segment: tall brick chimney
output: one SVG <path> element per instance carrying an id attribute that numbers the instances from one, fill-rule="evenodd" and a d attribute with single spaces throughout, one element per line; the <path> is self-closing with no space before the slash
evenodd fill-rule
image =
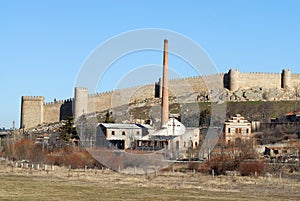
<path id="1" fill-rule="evenodd" d="M 162 98 L 161 117 L 161 127 L 168 121 L 169 117 L 169 110 L 168 95 L 169 97 L 168 90 L 168 41 L 166 38 L 164 41 L 164 46 L 163 65 L 163 70 L 162 89 Z"/>

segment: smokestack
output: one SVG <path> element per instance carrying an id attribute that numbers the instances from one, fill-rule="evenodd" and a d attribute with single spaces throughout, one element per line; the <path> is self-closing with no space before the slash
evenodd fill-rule
<path id="1" fill-rule="evenodd" d="M 166 38 L 164 41 L 164 46 L 163 65 L 163 70 L 162 89 L 162 98 L 161 117 L 161 127 L 168 121 L 169 117 L 169 110 L 168 95 L 169 97 L 168 90 L 168 41 Z"/>

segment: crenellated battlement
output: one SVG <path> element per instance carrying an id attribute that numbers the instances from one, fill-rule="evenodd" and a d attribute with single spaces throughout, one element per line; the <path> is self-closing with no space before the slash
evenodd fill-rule
<path id="1" fill-rule="evenodd" d="M 25 101 L 44 101 L 44 96 L 22 96 L 22 100 Z"/>
<path id="2" fill-rule="evenodd" d="M 59 105 L 72 102 L 74 100 L 70 98 L 68 99 L 55 101 L 44 103 L 45 106 L 58 105 Z"/>
<path id="3" fill-rule="evenodd" d="M 84 87 L 76 87 L 78 91 L 79 90 L 84 91 L 88 91 L 88 88 Z"/>
<path id="4" fill-rule="evenodd" d="M 281 75 L 281 73 L 267 72 L 240 72 L 240 74 L 243 74 L 248 75 L 246 74 L 255 75 L 268 75 L 266 76 L 273 75 Z"/>
<path id="5" fill-rule="evenodd" d="M 88 94 L 88 97 L 94 98 L 95 97 L 99 97 L 105 95 L 112 95 L 116 93 L 122 93 L 124 92 L 133 90 L 145 87 L 154 86 L 153 82 L 152 84 L 147 84 L 136 86 L 126 88 L 111 90 L 103 92 L 91 94 Z"/>

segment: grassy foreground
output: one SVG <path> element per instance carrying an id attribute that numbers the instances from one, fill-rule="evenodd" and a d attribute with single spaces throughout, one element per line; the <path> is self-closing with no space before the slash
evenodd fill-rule
<path id="1" fill-rule="evenodd" d="M 126 175 L 113 172 L 109 170 L 86 170 L 74 170 L 70 171 L 65 168 L 60 168 L 56 167 L 55 170 L 47 172 L 40 170 L 33 170 L 8 167 L 0 165 L 0 200 L 141 200 L 145 201 L 152 200 L 237 200 L 300 200 L 300 181 L 283 179 L 258 177 L 260 178 L 222 176 L 214 177 L 200 174 L 172 172 L 147 175 Z"/>

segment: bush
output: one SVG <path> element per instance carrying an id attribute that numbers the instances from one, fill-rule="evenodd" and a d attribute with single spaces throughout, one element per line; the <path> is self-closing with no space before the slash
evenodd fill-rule
<path id="1" fill-rule="evenodd" d="M 238 166 L 238 162 L 228 156 L 224 155 L 225 156 L 216 156 L 211 159 L 209 163 L 209 165 L 211 170 L 214 170 L 214 173 L 217 175 L 225 174 L 226 171 L 232 171 L 236 170 Z"/>
<path id="2" fill-rule="evenodd" d="M 62 150 L 59 150 L 49 155 L 47 160 L 50 164 L 69 167 L 70 166 L 75 169 L 78 168 L 84 168 L 85 166 L 92 167 L 102 167 L 86 150 L 76 147 L 69 147 Z"/>
<path id="3" fill-rule="evenodd" d="M 240 175 L 245 176 L 254 175 L 256 171 L 257 175 L 263 175 L 265 173 L 266 167 L 265 163 L 261 161 L 252 161 L 250 162 L 243 162 L 239 164 L 238 171 L 242 174 Z"/>

